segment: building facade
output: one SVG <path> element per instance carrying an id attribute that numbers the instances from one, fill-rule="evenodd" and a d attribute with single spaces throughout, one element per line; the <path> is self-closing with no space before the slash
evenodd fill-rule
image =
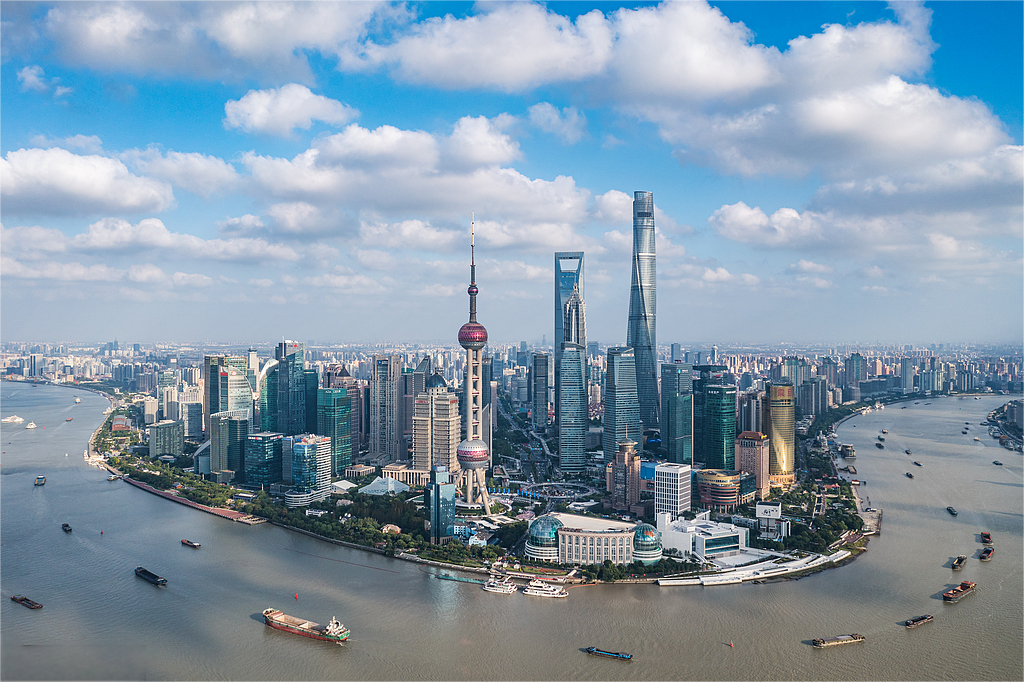
<path id="1" fill-rule="evenodd" d="M 340 477 L 346 467 L 352 463 L 351 423 L 351 400 L 347 394 L 347 388 L 320 388 L 316 394 L 316 407 L 317 421 L 315 433 L 331 438 L 331 477 Z"/>
<path id="2" fill-rule="evenodd" d="M 148 427 L 150 458 L 165 456 L 179 457 L 183 454 L 184 438 L 184 423 L 179 420 L 163 420 Z"/>
<path id="3" fill-rule="evenodd" d="M 447 469 L 442 464 L 432 468 L 430 476 L 430 482 L 424 494 L 424 505 L 426 512 L 425 529 L 432 544 L 446 544 L 454 538 L 457 487 Z"/>
<path id="4" fill-rule="evenodd" d="M 640 417 L 645 429 L 655 429 L 660 427 L 657 366 L 656 317 L 656 261 L 653 193 L 645 191 L 638 191 L 634 193 L 633 212 L 633 250 L 629 313 L 626 345 L 634 349 L 635 357 L 636 382 L 640 407 Z"/>
<path id="5" fill-rule="evenodd" d="M 542 432 L 547 428 L 549 408 L 548 397 L 550 378 L 551 356 L 546 353 L 534 353 L 532 358 L 531 377 L 532 407 L 532 424 L 535 430 Z"/>
<path id="6" fill-rule="evenodd" d="M 607 490 L 611 495 L 612 509 L 628 511 L 640 502 L 641 478 L 641 464 L 636 452 L 636 442 L 631 440 L 623 440 L 618 443 L 618 448 L 614 460 L 610 466 L 610 480 L 606 480 Z"/>
<path id="7" fill-rule="evenodd" d="M 734 469 L 735 457 L 736 415 L 736 386 L 732 385 L 713 384 L 704 387 L 704 462 L 706 467 L 712 469 Z"/>
<path id="8" fill-rule="evenodd" d="M 562 343 L 565 339 L 565 309 L 574 290 L 578 290 L 581 298 L 585 296 L 584 281 L 584 252 L 555 252 L 554 257 L 554 362 L 553 373 L 555 384 L 555 422 L 560 420 L 560 388 Z"/>
<path id="9" fill-rule="evenodd" d="M 533 559 L 563 564 L 594 565 L 602 564 L 606 560 L 619 565 L 630 564 L 637 560 L 647 563 L 655 563 L 661 559 L 662 553 L 660 533 L 649 524 L 632 524 L 609 519 L 602 519 L 559 513 L 549 513 L 534 520 L 529 529 L 525 552 L 527 556 Z"/>
<path id="10" fill-rule="evenodd" d="M 768 497 L 770 490 L 770 480 L 769 457 L 770 449 L 768 437 L 762 433 L 754 431 L 743 431 L 736 439 L 735 444 L 736 456 L 736 465 L 739 471 L 754 475 L 756 483 L 756 498 L 762 500 Z"/>
<path id="11" fill-rule="evenodd" d="M 666 463 L 655 465 L 655 513 L 667 512 L 672 515 L 673 520 L 691 507 L 692 470 L 690 465 L 678 463 Z"/>
<path id="12" fill-rule="evenodd" d="M 605 465 L 613 462 L 618 449 L 618 443 L 625 441 L 640 442 L 642 438 L 639 397 L 637 391 L 634 349 L 627 347 L 611 347 L 607 352 L 603 430 L 602 442 Z"/>
<path id="13" fill-rule="evenodd" d="M 402 438 L 402 425 L 400 420 L 399 399 L 399 385 L 401 377 L 402 357 L 396 354 L 373 356 L 371 377 L 369 388 L 369 451 L 372 456 L 381 457 L 388 462 L 406 459 L 400 449 Z"/>
<path id="14" fill-rule="evenodd" d="M 331 444 L 329 438 L 312 434 L 301 434 L 285 438 L 285 444 L 282 450 L 290 452 L 290 481 L 293 487 L 285 495 L 285 503 L 288 508 L 307 506 L 312 503 L 325 500 L 330 496 L 331 486 L 330 468 L 331 464 Z"/>
<path id="15" fill-rule="evenodd" d="M 559 465 L 563 471 L 574 472 L 582 471 L 586 465 L 585 447 L 589 416 L 584 372 L 585 350 L 582 345 L 566 342 L 561 344 L 560 417 L 557 426 L 558 431 Z"/>
<path id="16" fill-rule="evenodd" d="M 763 409 L 762 421 L 767 424 L 769 443 L 769 469 L 771 485 L 788 489 L 795 483 L 795 459 L 796 451 L 794 387 L 788 384 L 770 385 L 767 391 L 767 409 Z"/>
<path id="17" fill-rule="evenodd" d="M 278 483 L 282 480 L 283 434 L 277 433 L 260 432 L 247 434 L 245 450 L 245 479 L 248 486 L 264 486 Z"/>
<path id="18" fill-rule="evenodd" d="M 210 463 L 210 473 L 216 482 L 229 483 L 233 481 L 244 482 L 244 457 L 246 440 L 250 430 L 250 414 L 248 410 L 222 411 L 211 416 Z"/>
<path id="19" fill-rule="evenodd" d="M 434 374 L 427 381 L 424 391 L 417 396 L 414 406 L 412 448 L 412 465 L 414 470 L 431 472 L 436 467 L 443 467 L 446 476 L 457 475 L 460 470 L 457 458 L 457 452 L 461 437 L 461 419 L 458 396 L 449 390 L 448 385 L 440 374 Z"/>
<path id="20" fill-rule="evenodd" d="M 661 395 L 662 402 L 661 421 L 661 438 L 668 462 L 680 464 L 693 464 L 693 406 L 692 383 L 692 366 L 685 363 L 662 364 Z"/>

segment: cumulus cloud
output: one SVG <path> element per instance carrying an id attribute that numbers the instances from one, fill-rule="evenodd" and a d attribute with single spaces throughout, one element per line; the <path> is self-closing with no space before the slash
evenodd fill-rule
<path id="1" fill-rule="evenodd" d="M 252 214 L 246 214 L 239 217 L 230 217 L 216 223 L 218 230 L 221 235 L 230 237 L 251 235 L 262 231 L 265 226 L 260 217 Z"/>
<path id="2" fill-rule="evenodd" d="M 341 133 L 319 138 L 311 146 L 319 153 L 318 160 L 323 163 L 339 164 L 349 168 L 368 170 L 377 170 L 407 166 L 425 169 L 435 168 L 439 158 L 439 144 L 433 135 L 422 131 L 409 131 L 386 125 L 370 130 L 354 124 L 348 126 Z"/>
<path id="3" fill-rule="evenodd" d="M 804 245 L 819 242 L 825 237 L 818 216 L 807 212 L 802 215 L 792 208 L 782 208 L 769 216 L 759 207 L 749 207 L 743 201 L 736 204 L 723 206 L 714 212 L 708 220 L 709 225 L 719 234 L 731 240 L 773 247 Z"/>
<path id="4" fill-rule="evenodd" d="M 335 126 L 339 126 L 358 116 L 358 111 L 344 103 L 313 93 L 304 85 L 290 83 L 279 88 L 262 90 L 251 90 L 239 100 L 229 100 L 225 105 L 225 117 L 223 122 L 226 129 L 240 129 L 246 132 L 288 136 L 297 128 L 308 130 L 316 120 Z"/>
<path id="5" fill-rule="evenodd" d="M 219 158 L 199 153 L 186 153 L 171 151 L 163 153 L 156 147 L 150 147 L 144 150 L 134 149 L 121 154 L 121 158 L 143 173 L 169 182 L 181 188 L 206 198 L 235 188 L 240 180 L 237 172 L 232 165 Z"/>
<path id="6" fill-rule="evenodd" d="M 807 273 L 830 273 L 835 269 L 830 266 L 809 261 L 801 258 L 796 264 L 790 264 L 789 269 L 792 272 Z"/>
<path id="7" fill-rule="evenodd" d="M 133 213 L 162 211 L 174 205 L 173 192 L 168 184 L 132 174 L 121 161 L 96 155 L 77 155 L 60 148 L 41 149 L 33 148 L 8 152 L 6 158 L 0 160 L 0 195 L 3 199 L 3 212 L 21 215 L 88 215 L 102 213 Z"/>
<path id="8" fill-rule="evenodd" d="M 78 262 L 63 263 L 51 261 L 33 263 L 30 267 L 10 258 L 3 256 L 0 270 L 5 278 L 30 279 L 46 279 L 64 281 L 117 281 L 123 277 L 124 271 L 100 264 L 86 266 Z"/>
<path id="9" fill-rule="evenodd" d="M 43 68 L 37 65 L 32 65 L 22 68 L 17 74 L 18 81 L 20 82 L 22 91 L 32 90 L 40 92 L 46 92 L 49 88 L 49 83 L 44 81 L 44 72 Z"/>
<path id="10" fill-rule="evenodd" d="M 450 250 L 457 240 L 464 238 L 464 234 L 460 231 L 438 229 L 428 223 L 418 220 L 408 220 L 394 223 L 360 223 L 359 234 L 364 244 L 395 248 L 402 248 L 415 250 L 444 251 Z"/>
<path id="11" fill-rule="evenodd" d="M 595 209 L 593 213 L 593 217 L 604 222 L 632 225 L 633 198 L 624 192 L 617 190 L 611 190 L 603 194 L 594 196 Z"/>
<path id="12" fill-rule="evenodd" d="M 446 164 L 460 170 L 479 167 L 505 164 L 520 158 L 521 154 L 519 144 L 503 131 L 515 121 L 505 113 L 493 119 L 482 117 L 463 117 L 455 125 L 453 132 L 446 140 L 445 151 Z"/>
<path id="13" fill-rule="evenodd" d="M 37 135 L 30 138 L 31 146 L 43 148 L 60 147 L 71 150 L 72 149 L 83 151 L 90 154 L 102 155 L 102 141 L 99 137 L 94 135 L 88 136 L 80 134 L 60 139 L 53 139 L 43 135 Z"/>
<path id="14" fill-rule="evenodd" d="M 66 236 L 59 230 L 37 226 L 18 226 L 11 228 L 5 228 L 0 224 L 0 247 L 4 254 L 16 254 L 20 259 L 35 260 L 51 257 L 52 253 L 58 253 L 66 250 Z"/>
<path id="15" fill-rule="evenodd" d="M 152 263 L 141 265 L 132 265 L 128 271 L 128 277 L 132 282 L 151 283 L 167 283 L 169 279 L 162 269 Z"/>
<path id="16" fill-rule="evenodd" d="M 586 117 L 574 107 L 566 107 L 560 111 L 549 103 L 543 102 L 529 107 L 529 118 L 531 123 L 546 132 L 551 133 L 559 137 L 565 142 L 570 144 L 580 141 L 586 132 Z"/>

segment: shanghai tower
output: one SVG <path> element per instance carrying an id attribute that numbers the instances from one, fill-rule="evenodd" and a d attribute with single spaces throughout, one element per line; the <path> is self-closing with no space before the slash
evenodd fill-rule
<path id="1" fill-rule="evenodd" d="M 644 429 L 655 429 L 660 426 L 659 411 L 660 404 L 657 381 L 656 348 L 656 275 L 655 232 L 653 194 L 647 191 L 635 191 L 633 206 L 633 250 L 629 313 L 626 344 L 634 349 L 636 372 L 636 383 L 640 409 L 640 416 Z"/>

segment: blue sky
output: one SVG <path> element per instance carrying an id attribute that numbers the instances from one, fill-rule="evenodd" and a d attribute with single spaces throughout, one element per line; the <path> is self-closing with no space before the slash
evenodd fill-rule
<path id="1" fill-rule="evenodd" d="M 5 340 L 186 340 L 451 341 L 467 314 L 469 215 L 476 214 L 480 318 L 495 342 L 553 340 L 553 251 L 585 250 L 588 337 L 608 345 L 624 341 L 628 301 L 632 191 L 654 191 L 658 232 L 658 341 L 672 343 L 1020 341 L 1024 322 L 1022 280 L 1022 2 L 724 2 L 636 3 L 94 3 L 4 3 L 0 89 L 0 217 L 2 221 L 2 335 Z"/>

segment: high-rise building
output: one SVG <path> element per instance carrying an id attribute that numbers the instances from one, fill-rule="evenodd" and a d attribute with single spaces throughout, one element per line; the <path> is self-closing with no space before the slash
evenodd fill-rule
<path id="1" fill-rule="evenodd" d="M 900 364 L 901 372 L 902 388 L 904 394 L 909 394 L 914 392 L 914 377 L 916 372 L 917 366 L 915 358 L 906 357 L 901 359 Z"/>
<path id="2" fill-rule="evenodd" d="M 486 483 L 486 472 L 490 462 L 490 451 L 484 438 L 482 413 L 483 409 L 483 370 L 482 351 L 487 342 L 487 332 L 485 327 L 477 321 L 476 298 L 478 290 L 475 280 L 475 220 L 471 227 L 471 281 L 467 290 L 470 300 L 469 321 L 460 328 L 458 335 L 459 344 L 466 350 L 466 421 L 466 439 L 457 448 L 457 459 L 462 470 L 465 487 L 465 499 L 468 504 L 481 503 L 485 515 L 489 515 L 491 506 Z"/>
<path id="3" fill-rule="evenodd" d="M 614 459 L 610 466 L 610 488 L 612 508 L 616 510 L 628 510 L 640 502 L 640 460 L 636 452 L 637 442 L 628 439 L 619 442 Z"/>
<path id="4" fill-rule="evenodd" d="M 692 473 L 690 465 L 677 463 L 664 463 L 655 465 L 655 513 L 668 512 L 674 519 L 691 508 L 691 479 Z"/>
<path id="5" fill-rule="evenodd" d="M 422 392 L 416 396 L 412 429 L 412 468 L 421 471 L 432 471 L 434 466 L 440 466 L 451 475 L 459 472 L 457 452 L 460 441 L 461 421 L 458 396 L 450 390 L 442 375 L 438 372 L 429 377 Z"/>
<path id="6" fill-rule="evenodd" d="M 607 352 L 604 422 L 602 446 L 605 464 L 612 463 L 618 451 L 620 443 L 628 440 L 636 444 L 642 437 L 639 400 L 637 391 L 634 349 L 627 347 L 611 347 Z"/>
<path id="7" fill-rule="evenodd" d="M 328 437 L 309 434 L 286 437 L 283 451 L 290 451 L 290 469 L 292 489 L 285 493 L 285 503 L 288 508 L 307 506 L 313 502 L 325 500 L 329 497 L 331 488 L 330 468 L 331 464 L 331 443 Z"/>
<path id="8" fill-rule="evenodd" d="M 369 419 L 370 423 L 369 446 L 371 455 L 378 457 L 383 456 L 384 461 L 392 462 L 405 459 L 405 453 L 400 450 L 402 442 L 402 425 L 400 420 L 399 397 L 402 359 L 400 355 L 374 355 L 369 390 Z"/>
<path id="9" fill-rule="evenodd" d="M 179 416 L 184 424 L 184 437 L 189 440 L 197 441 L 202 439 L 203 435 L 203 407 L 201 402 L 181 402 L 179 405 Z"/>
<path id="10" fill-rule="evenodd" d="M 351 401 L 345 388 L 322 388 L 317 391 L 316 405 L 317 421 L 315 434 L 331 438 L 331 477 L 341 477 L 344 473 L 344 469 L 352 463 L 351 430 Z"/>
<path id="11" fill-rule="evenodd" d="M 205 356 L 203 370 L 203 406 L 204 432 L 209 438 L 211 431 L 210 421 L 212 414 L 228 411 L 247 410 L 252 414 L 252 389 L 246 377 L 248 363 L 246 358 L 233 356 Z"/>
<path id="12" fill-rule="evenodd" d="M 661 420 L 661 439 L 666 451 L 666 457 L 669 462 L 680 464 L 693 464 L 693 406 L 692 383 L 692 366 L 679 362 L 662 364 L 661 393 L 662 401 Z"/>
<path id="13" fill-rule="evenodd" d="M 161 408 L 161 413 L 164 420 L 169 418 L 166 409 L 164 395 L 165 391 L 176 386 L 177 382 L 175 377 L 175 373 L 173 369 L 167 369 L 157 372 L 157 393 L 156 397 Z"/>
<path id="14" fill-rule="evenodd" d="M 860 353 L 854 353 L 848 356 L 844 364 L 845 368 L 845 387 L 856 387 L 859 381 L 867 380 L 867 368 L 865 360 Z"/>
<path id="15" fill-rule="evenodd" d="M 248 486 L 263 486 L 279 483 L 282 479 L 283 434 L 277 433 L 260 432 L 248 434 L 245 449 L 245 479 Z"/>
<path id="16" fill-rule="evenodd" d="M 752 388 L 739 394 L 738 409 L 738 427 L 740 432 L 747 431 L 758 432 L 762 432 L 762 406 L 765 393 Z"/>
<path id="17" fill-rule="evenodd" d="M 560 389 L 561 345 L 565 339 L 565 313 L 566 305 L 573 293 L 577 289 L 581 298 L 585 296 L 584 285 L 584 252 L 554 252 L 554 280 L 555 296 L 554 355 L 555 401 L 555 422 L 560 420 Z"/>
<path id="18" fill-rule="evenodd" d="M 542 432 L 546 429 L 548 422 L 548 388 L 550 384 L 549 371 L 551 355 L 542 352 L 533 354 L 531 372 L 532 406 L 532 425 L 537 431 Z"/>
<path id="19" fill-rule="evenodd" d="M 656 260 L 653 193 L 645 191 L 638 191 L 634 193 L 633 212 L 633 250 L 629 313 L 626 345 L 633 348 L 635 356 L 637 393 L 639 397 L 641 422 L 646 430 L 660 427 L 658 389 L 656 327 Z"/>
<path id="20" fill-rule="evenodd" d="M 432 544 L 445 544 L 454 538 L 454 522 L 455 518 L 457 485 L 453 482 L 450 474 L 442 464 L 431 468 L 430 481 L 424 495 L 424 505 L 426 512 L 425 528 Z"/>
<path id="21" fill-rule="evenodd" d="M 211 426 L 210 463 L 211 478 L 217 483 L 244 482 L 244 457 L 245 447 L 250 428 L 250 413 L 246 410 L 236 410 L 216 413 L 210 417 Z"/>
<path id="22" fill-rule="evenodd" d="M 736 387 L 732 385 L 712 384 L 704 387 L 704 462 L 707 469 L 731 470 L 735 469 L 736 408 Z"/>
<path id="23" fill-rule="evenodd" d="M 307 432 L 307 378 L 305 372 L 305 355 L 304 344 L 298 342 L 286 340 L 277 345 L 275 357 L 277 361 L 276 370 L 276 424 L 272 425 L 276 431 L 289 435 L 293 435 Z"/>
<path id="24" fill-rule="evenodd" d="M 769 442 L 769 470 L 771 485 L 789 489 L 795 483 L 795 411 L 794 386 L 787 384 L 772 384 L 766 393 L 766 406 L 762 408 L 762 424 L 766 425 Z"/>
<path id="25" fill-rule="evenodd" d="M 828 409 L 827 395 L 828 394 L 826 381 L 824 377 L 811 377 L 800 385 L 799 392 L 799 405 L 802 416 L 823 415 Z"/>
<path id="26" fill-rule="evenodd" d="M 756 493 L 757 499 L 767 499 L 770 489 L 769 449 L 769 437 L 762 433 L 754 431 L 745 431 L 740 433 L 735 442 L 735 452 L 736 468 L 740 471 L 754 475 L 756 482 Z"/>
<path id="27" fill-rule="evenodd" d="M 586 467 L 586 436 L 588 420 L 588 404 L 584 371 L 585 348 L 579 344 L 568 342 L 562 342 L 561 347 L 560 407 L 561 419 L 558 423 L 559 465 L 564 472 L 580 472 Z"/>
<path id="28" fill-rule="evenodd" d="M 310 433 L 320 433 L 318 430 L 318 402 L 319 376 L 316 369 L 307 366 L 303 371 L 304 385 L 304 427 L 303 432 Z"/>
<path id="29" fill-rule="evenodd" d="M 151 459 L 162 456 L 172 456 L 176 458 L 182 456 L 184 441 L 184 423 L 179 420 L 163 420 L 148 427 L 149 445 L 149 454 Z"/>
<path id="30" fill-rule="evenodd" d="M 680 343 L 672 343 L 671 346 L 671 356 L 670 358 L 672 363 L 684 363 L 683 352 Z"/>

